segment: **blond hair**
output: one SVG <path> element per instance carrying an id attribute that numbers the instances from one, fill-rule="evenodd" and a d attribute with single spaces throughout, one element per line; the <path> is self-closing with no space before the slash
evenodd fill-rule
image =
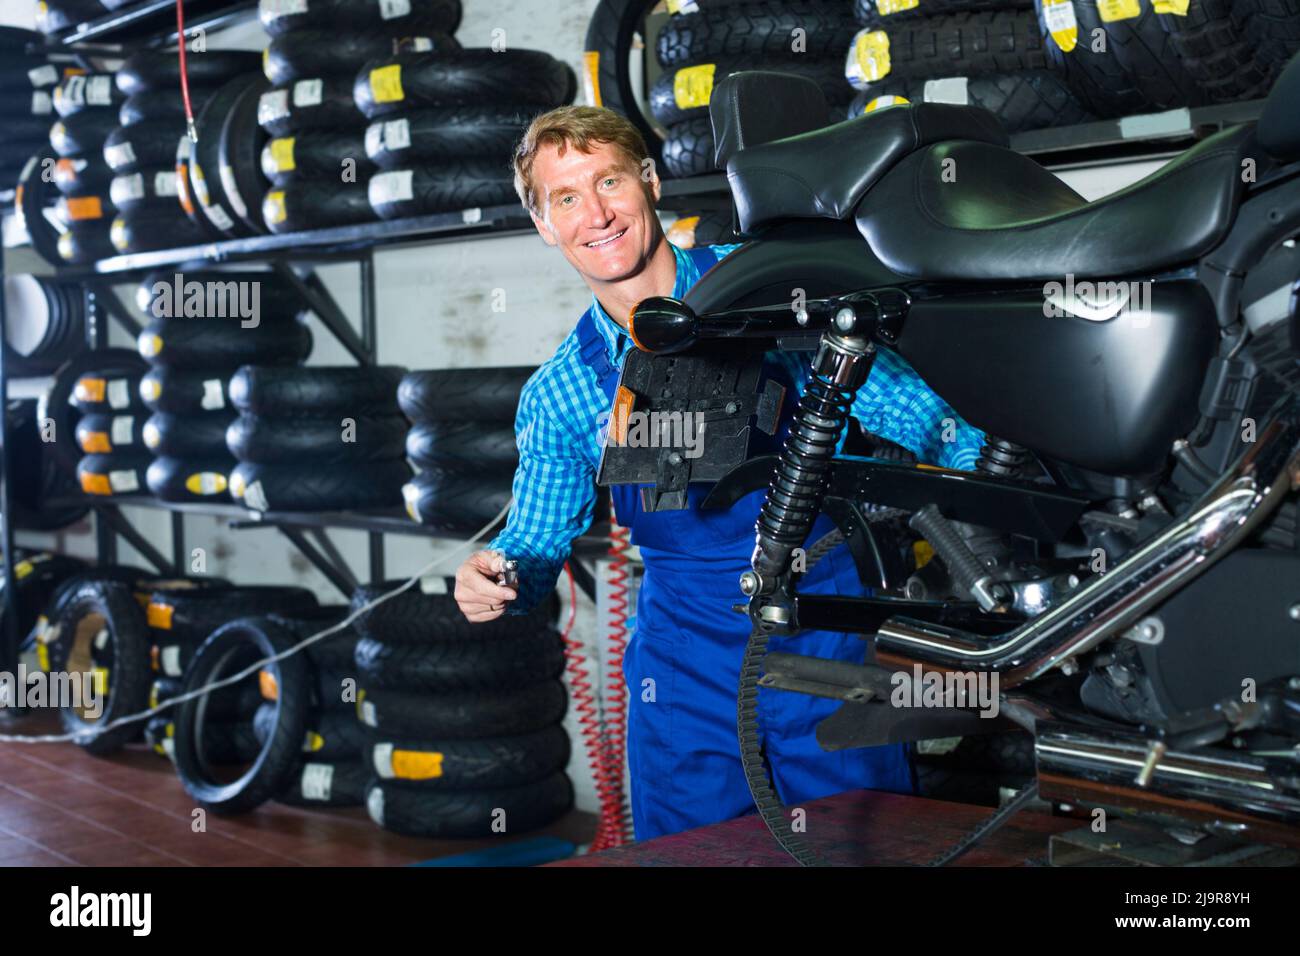
<path id="1" fill-rule="evenodd" d="M 515 148 L 513 160 L 515 188 L 521 202 L 529 212 L 538 213 L 536 192 L 532 177 L 534 163 L 541 147 L 556 146 L 561 155 L 569 145 L 584 153 L 592 153 L 594 144 L 611 143 L 635 168 L 640 166 L 648 152 L 642 135 L 633 124 L 620 114 L 606 108 L 585 106 L 565 106 L 551 110 L 534 119 Z"/>

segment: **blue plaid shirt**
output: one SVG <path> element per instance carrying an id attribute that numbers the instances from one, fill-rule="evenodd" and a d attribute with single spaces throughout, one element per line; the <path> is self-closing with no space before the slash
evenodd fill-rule
<path id="1" fill-rule="evenodd" d="M 593 371 L 582 359 L 576 329 L 523 386 L 515 424 L 520 461 L 513 482 L 514 501 L 505 528 L 487 545 L 519 561 L 520 590 L 509 613 L 524 613 L 553 590 L 574 540 L 590 526 L 597 497 L 595 478 L 603 447 L 604 424 L 610 404 Z M 985 436 L 963 420 L 894 351 L 878 350 L 869 378 L 856 397 L 852 411 L 866 431 L 909 449 L 922 461 L 961 470 L 972 469 Z M 593 295 L 594 322 L 618 368 L 634 345 L 625 331 L 608 316 Z M 677 268 L 673 297 L 682 298 L 701 276 L 691 258 L 674 246 Z M 800 389 L 809 376 L 808 354 L 772 351 L 766 360 L 784 363 Z M 712 246 L 721 259 L 740 245 Z"/>

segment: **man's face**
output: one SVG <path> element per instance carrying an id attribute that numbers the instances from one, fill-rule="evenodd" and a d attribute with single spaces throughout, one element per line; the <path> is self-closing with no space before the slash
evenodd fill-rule
<path id="1" fill-rule="evenodd" d="M 661 189 L 652 173 L 648 182 L 642 180 L 640 169 L 610 143 L 596 143 L 589 154 L 568 145 L 561 156 L 559 147 L 547 145 L 538 152 L 533 167 L 533 180 L 540 214 L 531 216 L 545 242 L 558 247 L 575 269 L 588 278 L 605 282 L 617 281 L 638 273 L 648 260 L 662 232 L 653 208 Z"/>

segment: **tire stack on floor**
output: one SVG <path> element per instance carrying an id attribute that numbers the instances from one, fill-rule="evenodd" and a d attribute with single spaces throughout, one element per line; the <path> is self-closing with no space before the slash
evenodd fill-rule
<path id="1" fill-rule="evenodd" d="M 560 724 L 566 710 L 566 694 L 558 678 L 563 664 L 561 641 L 553 627 L 558 603 L 552 598 L 528 615 L 502 617 L 486 624 L 468 624 L 450 593 L 455 583 L 447 579 L 427 579 L 422 590 L 411 589 L 371 609 L 357 619 L 358 713 L 369 731 L 368 762 L 375 777 L 368 786 L 366 804 L 372 818 L 384 828 L 408 835 L 444 838 L 486 836 L 501 832 L 516 833 L 542 826 L 562 815 L 572 804 L 572 786 L 564 771 L 569 759 L 569 741 Z M 352 600 L 354 611 L 396 586 L 396 582 L 359 589 Z"/>
<path id="2" fill-rule="evenodd" d="M 296 364 L 311 354 L 312 335 L 298 316 L 299 303 L 291 287 L 273 273 L 240 272 L 234 273 L 206 272 L 149 277 L 140 287 L 138 299 L 146 315 L 154 320 L 139 337 L 138 349 L 153 368 L 141 383 L 142 399 L 154 412 L 142 429 L 143 442 L 157 458 L 148 468 L 148 489 L 166 501 L 230 501 L 231 473 L 237 464 L 226 446 L 226 430 L 236 416 L 229 399 L 229 378 L 245 362 Z"/>
<path id="3" fill-rule="evenodd" d="M 231 475 L 231 491 L 236 500 L 254 511 L 327 511 L 395 508 L 402 500 L 402 486 L 411 473 L 403 458 L 405 426 L 395 399 L 396 388 L 405 370 L 397 367 L 347 366 L 343 367 L 279 368 L 252 365 L 241 368 L 230 381 L 231 400 L 241 414 L 226 431 L 228 451 L 240 462 Z"/>
<path id="4" fill-rule="evenodd" d="M 511 148 L 529 121 L 540 112 L 572 102 L 577 80 L 570 67 L 543 52 L 518 49 L 468 49 L 456 52 L 404 54 L 367 63 L 357 77 L 354 89 L 355 103 L 372 122 L 365 132 L 365 152 L 382 169 L 369 180 L 368 203 L 383 219 L 435 214 L 517 202 L 510 165 Z"/>
<path id="5" fill-rule="evenodd" d="M 420 471 L 402 488 L 402 496 L 411 519 L 453 535 L 478 531 L 502 511 L 511 497 L 512 478 L 519 459 L 513 426 L 522 387 L 535 369 L 527 367 L 413 371 L 402 380 L 397 395 L 401 410 L 414 425 L 406 436 L 406 456 Z"/>
<path id="6" fill-rule="evenodd" d="M 841 116 L 853 92 L 845 88 L 842 73 L 842 56 L 856 29 L 847 3 L 837 0 L 742 0 L 735 2 L 691 5 L 672 17 L 658 35 L 655 53 L 664 72 L 649 90 L 649 108 L 655 119 L 669 130 L 663 146 L 663 164 L 669 176 L 684 177 L 715 171 L 713 133 L 708 107 L 714 87 L 730 73 L 745 70 L 765 70 L 786 72 L 813 79 L 823 90 L 833 113 L 825 118 L 828 124 Z"/>
<path id="7" fill-rule="evenodd" d="M 53 92 L 53 105 L 60 118 L 50 128 L 50 143 L 59 157 L 55 181 L 61 195 L 56 204 L 56 214 L 64 229 L 58 240 L 58 254 L 65 261 L 79 264 L 114 255 L 111 234 L 114 212 L 106 169 L 101 160 L 106 140 L 117 124 L 117 111 L 122 98 L 116 89 L 112 74 L 67 70 Z"/>
<path id="8" fill-rule="evenodd" d="M 146 475 L 151 459 L 141 440 L 141 431 L 144 415 L 139 389 L 144 370 L 142 363 L 124 362 L 105 366 L 79 375 L 73 388 L 71 401 L 80 414 L 75 426 L 76 442 L 84 455 L 76 465 L 78 483 L 85 494 L 103 497 L 117 497 L 145 492 Z M 67 439 L 58 436 L 56 419 L 56 442 Z"/>
<path id="9" fill-rule="evenodd" d="M 366 120 L 351 98 L 353 81 L 366 61 L 402 50 L 423 51 L 434 57 L 460 50 L 452 35 L 461 21 L 461 0 L 413 0 L 380 4 L 367 0 L 307 0 L 291 5 L 273 0 L 262 0 L 258 10 L 264 27 L 273 36 L 265 58 L 265 73 L 275 86 L 261 98 L 257 119 L 273 137 L 261 151 L 261 170 L 271 184 L 265 193 L 261 212 L 272 232 L 287 232 L 370 221 L 377 217 L 366 196 L 374 166 L 366 151 Z"/>
<path id="10" fill-rule="evenodd" d="M 14 28 L 0 28 L 0 55 L 5 61 L 0 67 L 0 128 L 5 129 L 5 141 L 0 147 L 0 190 L 8 190 L 14 187 L 26 163 L 48 143 L 49 126 L 55 120 L 52 89 L 59 80 L 60 70 L 41 56 L 26 54 L 30 44 L 43 44 L 43 38 L 38 34 Z"/>
<path id="11" fill-rule="evenodd" d="M 886 107 L 913 102 L 945 102 L 983 107 L 996 115 L 1008 133 L 1085 122 L 1093 118 L 1067 78 L 1053 69 L 1031 0 L 920 0 L 919 4 L 896 4 L 880 0 L 854 0 L 854 15 L 861 27 L 849 47 L 843 72 L 857 92 L 848 110 L 849 119 Z"/>
<path id="12" fill-rule="evenodd" d="M 130 56 L 117 73 L 117 86 L 127 98 L 119 112 L 120 125 L 109 137 L 104 157 L 115 172 L 114 191 L 122 200 L 123 215 L 115 225 L 114 243 L 122 253 L 196 244 L 228 234 L 212 225 L 220 213 L 203 214 L 193 200 L 192 170 L 180 82 L 178 56 L 173 52 L 143 51 Z M 187 57 L 191 102 L 197 122 L 210 115 L 208 108 L 233 79 L 242 75 L 256 77 L 257 54 L 237 51 L 212 51 Z M 199 128 L 201 155 L 215 157 L 220 141 L 220 126 L 210 122 Z M 213 158 L 208 173 L 215 181 L 219 174 L 219 165 Z M 223 99 L 222 110 L 229 110 L 230 103 Z"/>
<path id="13" fill-rule="evenodd" d="M 306 718 L 306 734 L 288 784 L 275 797 L 282 803 L 306 807 L 360 806 L 364 803 L 365 785 L 371 774 L 364 760 L 367 735 L 358 719 L 355 656 L 356 632 L 346 628 L 305 648 L 311 692 Z M 349 607 L 321 607 L 316 614 L 276 615 L 273 620 L 288 630 L 296 643 L 339 623 L 349 612 Z M 279 695 L 275 679 L 268 674 L 259 681 L 263 700 L 255 716 L 254 731 L 260 744 L 265 745 L 272 738 L 277 719 L 275 702 Z"/>

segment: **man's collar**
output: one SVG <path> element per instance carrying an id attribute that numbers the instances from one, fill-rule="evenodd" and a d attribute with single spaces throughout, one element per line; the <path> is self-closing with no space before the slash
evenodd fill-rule
<path id="1" fill-rule="evenodd" d="M 592 296 L 592 312 L 595 326 L 605 343 L 608 353 L 616 360 L 621 356 L 621 340 L 628 333 L 606 313 L 596 296 Z M 688 290 L 690 261 L 685 251 L 668 242 L 676 261 L 675 283 L 672 295 L 676 298 L 682 298 Z"/>

